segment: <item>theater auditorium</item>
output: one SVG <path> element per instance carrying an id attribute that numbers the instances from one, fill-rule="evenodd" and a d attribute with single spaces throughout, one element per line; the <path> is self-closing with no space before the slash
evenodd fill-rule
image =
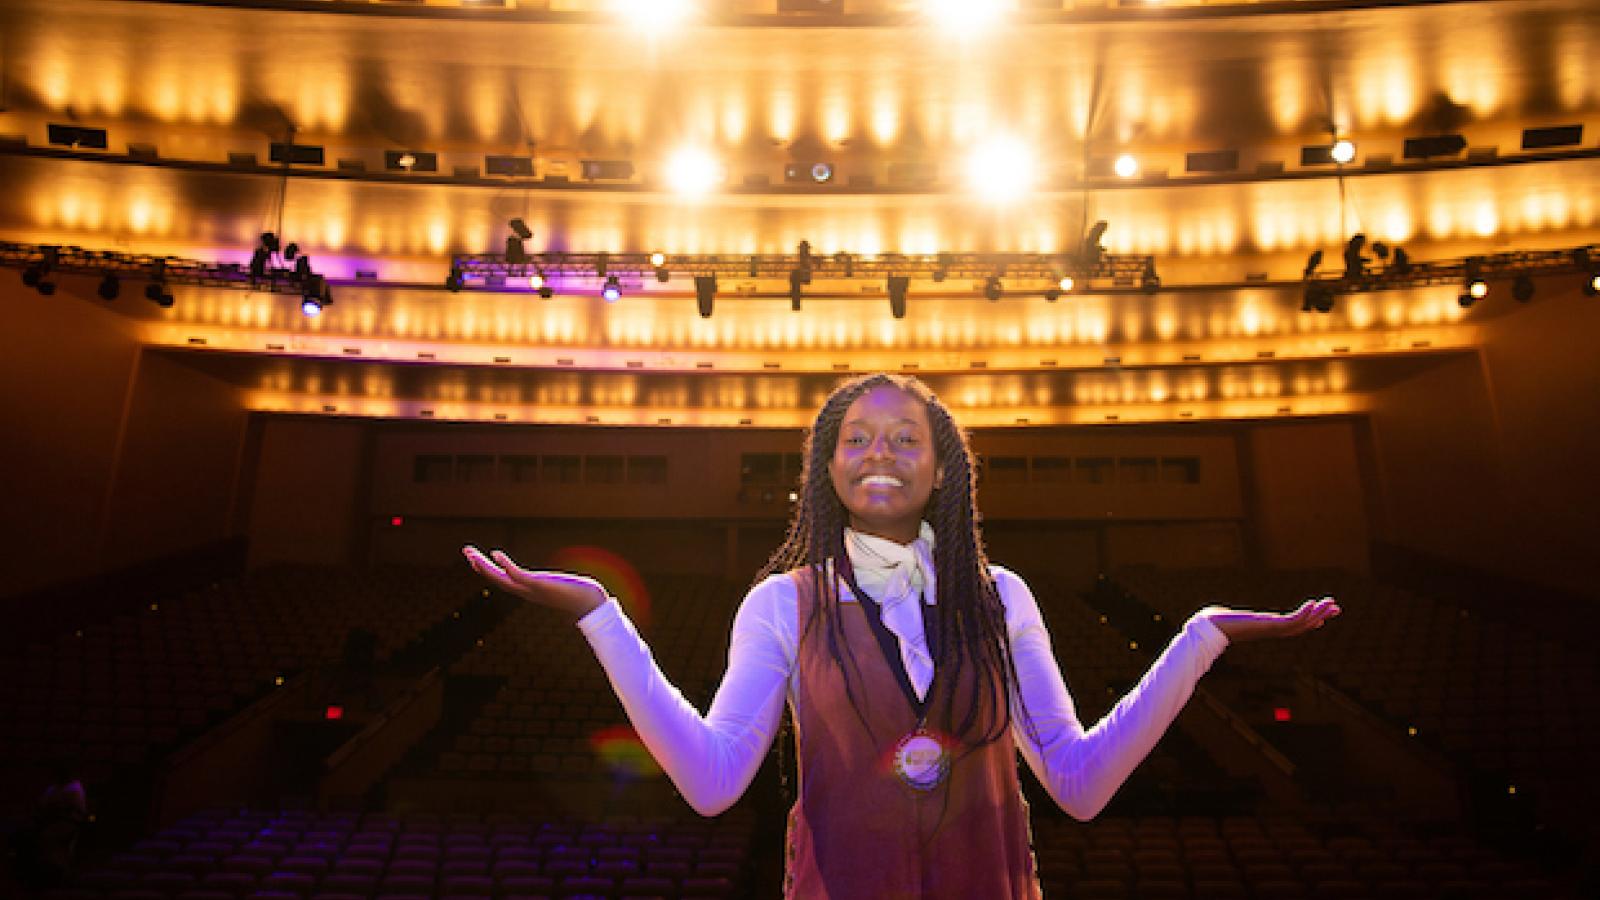
<path id="1" fill-rule="evenodd" d="M 1600 8 L 1590 0 L 8 0 L 0 5 L 0 895 L 54 900 L 957 900 L 940 879 L 1002 863 L 977 851 L 918 858 L 911 838 L 852 848 L 851 867 L 819 860 L 852 823 L 795 814 L 819 738 L 804 699 L 832 670 L 804 627 L 745 788 L 707 810 L 663 764 L 589 617 L 473 571 L 461 549 L 595 580 L 605 613 L 674 690 L 664 700 L 706 715 L 728 669 L 759 575 L 812 525 L 816 496 L 848 518 L 850 541 L 905 489 L 895 462 L 919 453 L 910 437 L 859 441 L 882 464 L 873 487 L 849 487 L 840 471 L 855 441 L 817 411 L 860 376 L 885 372 L 946 408 L 970 444 L 970 483 L 953 477 L 941 439 L 932 510 L 969 487 L 978 561 L 1005 567 L 995 594 L 940 594 L 926 587 L 917 639 L 938 659 L 933 690 L 959 681 L 951 639 L 1030 591 L 1082 729 L 1113 731 L 1195 643 L 1211 642 L 1178 698 L 1103 809 L 1058 802 L 1020 722 L 989 747 L 1001 786 L 1024 801 L 1016 896 L 1051 900 L 1575 898 L 1600 894 Z M 938 756 L 926 784 L 907 772 L 907 737 L 853 775 L 905 808 L 913 837 L 928 808 L 971 827 L 957 792 L 965 756 Z M 788 601 L 860 617 L 858 657 L 898 676 L 917 704 L 872 590 Z M 1334 597 L 1340 613 L 1285 640 L 1246 640 L 1211 627 L 1205 609 L 1286 613 Z M 950 540 L 905 544 L 908 570 L 955 591 Z M 923 874 L 889 891 L 858 889 L 875 857 Z"/>

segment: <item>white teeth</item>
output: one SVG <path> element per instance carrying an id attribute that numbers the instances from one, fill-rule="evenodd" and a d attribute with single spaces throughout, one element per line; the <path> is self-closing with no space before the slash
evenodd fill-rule
<path id="1" fill-rule="evenodd" d="M 884 475 L 872 475 L 861 479 L 860 483 L 865 486 L 887 486 L 899 488 L 904 486 L 902 481 L 892 476 Z"/>

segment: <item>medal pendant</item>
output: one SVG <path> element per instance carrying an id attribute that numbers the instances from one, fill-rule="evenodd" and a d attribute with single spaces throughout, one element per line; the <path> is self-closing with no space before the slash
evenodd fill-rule
<path id="1" fill-rule="evenodd" d="M 942 783 L 949 771 L 950 757 L 943 744 L 936 736 L 924 729 L 919 728 L 900 740 L 894 752 L 894 766 L 897 776 L 909 787 L 918 791 L 931 791 Z"/>

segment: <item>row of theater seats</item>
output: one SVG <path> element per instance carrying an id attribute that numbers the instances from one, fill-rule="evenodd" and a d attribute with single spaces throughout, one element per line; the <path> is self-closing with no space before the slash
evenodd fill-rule
<path id="1" fill-rule="evenodd" d="M 536 820 L 511 816 L 339 814 L 246 810 L 196 814 L 141 841 L 48 896 L 54 900 L 346 900 L 353 898 L 525 898 L 548 897 L 724 898 L 738 896 L 744 886 L 751 824 L 747 816 L 729 815 L 714 822 L 616 821 L 593 823 Z"/>
<path id="2" fill-rule="evenodd" d="M 440 750 L 435 767 L 440 773 L 471 776 L 585 776 L 605 770 L 599 743 L 627 724 L 625 716 L 589 646 L 569 621 L 529 604 L 514 611 L 472 651 L 451 667 L 451 674 L 499 679 L 500 688 Z M 649 604 L 630 610 L 661 668 L 685 696 L 704 710 L 724 669 L 733 608 L 742 596 L 739 586 L 715 579 L 683 576 L 651 577 Z"/>
<path id="3" fill-rule="evenodd" d="M 1589 810 L 1574 807 L 1575 798 L 1595 795 L 1600 781 L 1586 761 L 1600 753 L 1600 658 L 1571 645 L 1539 637 L 1529 628 L 1489 621 L 1463 607 L 1338 573 L 1273 573 L 1245 576 L 1234 572 L 1134 569 L 1118 573 L 1118 582 L 1148 606 L 1176 620 L 1211 602 L 1255 608 L 1286 609 L 1305 597 L 1336 594 L 1344 611 L 1335 626 L 1290 642 L 1249 643 L 1229 650 L 1229 665 L 1282 677 L 1301 667 L 1334 684 L 1392 722 L 1395 728 L 1446 753 L 1466 771 L 1501 775 L 1508 784 L 1535 792 L 1547 817 L 1564 821 L 1586 821 Z"/>
<path id="4" fill-rule="evenodd" d="M 1563 892 L 1532 869 L 1499 856 L 1460 834 L 1412 837 L 1381 821 L 1308 823 L 1291 819 L 1245 817 L 1108 819 L 1086 824 L 1041 817 L 1035 823 L 1036 856 L 1046 896 L 1172 900 L 1188 897 L 1269 900 L 1397 898 L 1555 898 Z"/>
<path id="5" fill-rule="evenodd" d="M 375 661 L 381 662 L 480 593 L 468 576 L 413 571 L 361 573 L 305 569 L 263 570 L 60 635 L 41 636 L 19 654 L 0 659 L 0 716 L 8 724 L 0 743 L 0 764 L 10 784 L 57 760 L 81 760 L 88 780 L 97 783 L 191 737 L 302 669 L 340 661 L 347 635 L 358 628 L 375 636 Z"/>

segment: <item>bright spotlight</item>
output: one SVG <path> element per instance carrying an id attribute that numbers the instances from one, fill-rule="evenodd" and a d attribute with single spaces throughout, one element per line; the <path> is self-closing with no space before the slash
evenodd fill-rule
<path id="1" fill-rule="evenodd" d="M 319 317 L 323 310 L 323 306 L 319 298 L 312 296 L 306 296 L 302 298 L 301 310 L 304 316 L 308 318 L 314 318 Z"/>
<path id="2" fill-rule="evenodd" d="M 545 287 L 546 281 L 542 274 L 535 273 L 529 277 L 528 281 L 530 290 L 538 291 Z"/>
<path id="3" fill-rule="evenodd" d="M 1115 159 L 1113 170 L 1118 177 L 1125 178 L 1131 178 L 1137 175 L 1139 170 L 1138 161 L 1130 154 L 1123 153 Z"/>
<path id="4" fill-rule="evenodd" d="M 1470 282 L 1467 289 L 1474 299 L 1483 299 L 1487 294 L 1489 290 L 1488 284 L 1480 278 Z"/>
<path id="5" fill-rule="evenodd" d="M 1022 142 L 1013 138 L 995 138 L 975 148 L 968 159 L 967 172 L 969 184 L 976 193 L 985 199 L 997 202 L 1006 202 L 1018 199 L 1032 187 L 1035 179 L 1035 159 L 1029 148 Z"/>
<path id="6" fill-rule="evenodd" d="M 645 29 L 668 27 L 681 23 L 696 11 L 696 4 L 690 0 L 613 0 L 611 6 L 616 13 L 626 18 L 630 23 Z"/>
<path id="7" fill-rule="evenodd" d="M 664 266 L 666 259 L 666 257 L 664 253 L 658 251 L 651 254 L 650 258 L 650 262 L 653 267 L 660 268 Z"/>
<path id="8" fill-rule="evenodd" d="M 1058 284 L 1059 290 L 1063 293 L 1069 293 L 1075 288 L 1075 279 L 1070 275 L 1063 275 L 1059 280 Z"/>
<path id="9" fill-rule="evenodd" d="M 1014 0 L 924 0 L 923 6 L 925 14 L 950 30 L 965 33 L 973 29 L 985 27 L 995 23 L 1010 9 L 1015 6 Z"/>
<path id="10" fill-rule="evenodd" d="M 619 280 L 616 276 L 609 276 L 604 284 L 602 292 L 603 299 L 608 303 L 615 302 L 621 297 L 621 288 Z"/>
<path id="11" fill-rule="evenodd" d="M 1356 154 L 1356 145 L 1348 139 L 1339 139 L 1332 146 L 1330 155 L 1334 162 L 1343 165 L 1353 161 Z"/>
<path id="12" fill-rule="evenodd" d="M 683 194 L 695 195 L 709 192 L 723 180 L 722 166 L 709 154 L 699 149 L 686 148 L 676 152 L 669 160 L 667 168 L 667 180 L 674 191 Z"/>

